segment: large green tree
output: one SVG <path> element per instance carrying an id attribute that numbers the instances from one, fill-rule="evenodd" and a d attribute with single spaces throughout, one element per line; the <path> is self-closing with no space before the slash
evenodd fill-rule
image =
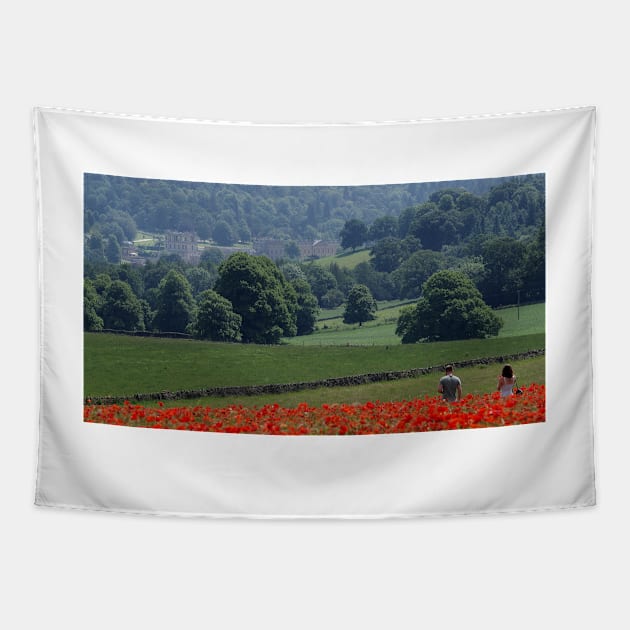
<path id="1" fill-rule="evenodd" d="M 469 278 L 460 272 L 445 270 L 434 274 L 423 284 L 423 296 L 415 305 L 401 309 L 401 313 L 397 324 L 396 334 L 401 337 L 403 343 L 412 343 L 422 340 L 438 341 L 474 338 L 483 338 L 497 335 L 502 325 L 501 321 L 483 300 L 481 294 Z"/>
<path id="2" fill-rule="evenodd" d="M 175 269 L 171 269 L 161 281 L 158 287 L 158 293 L 156 303 L 156 311 L 153 320 L 154 327 L 163 332 L 185 332 L 189 324 L 193 321 L 196 308 L 190 285 L 184 275 Z"/>
<path id="3" fill-rule="evenodd" d="M 115 280 L 105 289 L 102 311 L 102 316 L 104 327 L 108 329 L 132 331 L 144 330 L 143 311 L 142 305 L 128 284 L 119 280 Z"/>
<path id="4" fill-rule="evenodd" d="M 526 246 L 518 240 L 510 237 L 499 237 L 486 240 L 482 247 L 482 257 L 486 270 L 484 277 L 479 286 L 486 302 L 493 306 L 515 304 L 517 300 L 518 290 L 522 288 L 525 271 L 525 264 Z"/>
<path id="5" fill-rule="evenodd" d="M 219 275 L 215 287 L 216 292 L 228 299 L 232 304 L 234 311 L 242 317 L 241 333 L 243 342 L 265 344 L 278 343 L 282 336 L 295 336 L 297 332 L 296 314 L 297 302 L 295 291 L 291 285 L 284 277 L 275 263 L 268 258 L 239 252 L 228 257 L 218 268 Z"/>
<path id="6" fill-rule="evenodd" d="M 377 241 L 372 248 L 370 262 L 377 271 L 390 273 L 399 267 L 403 259 L 404 254 L 400 239 L 390 236 Z"/>
<path id="7" fill-rule="evenodd" d="M 225 342 L 240 341 L 241 337 L 240 329 L 242 321 L 241 316 L 233 311 L 232 304 L 225 298 L 212 290 L 206 290 L 201 293 L 198 300 L 198 310 L 194 328 L 194 335 L 199 338 Z"/>
<path id="8" fill-rule="evenodd" d="M 388 237 L 396 237 L 398 234 L 398 219 L 394 216 L 387 215 L 376 218 L 370 227 L 368 233 L 368 239 L 371 241 L 378 241 Z"/>
<path id="9" fill-rule="evenodd" d="M 351 289 L 348 296 L 344 313 L 343 318 L 344 323 L 357 323 L 361 326 L 363 322 L 375 319 L 375 313 L 377 309 L 377 305 L 368 287 L 362 284 L 356 284 Z"/>
<path id="10" fill-rule="evenodd" d="M 349 248 L 354 250 L 364 244 L 368 237 L 368 229 L 365 223 L 358 219 L 349 219 L 344 225 L 340 233 L 341 245 L 344 249 Z"/>
<path id="11" fill-rule="evenodd" d="M 410 225 L 410 234 L 419 238 L 425 248 L 440 251 L 443 245 L 455 243 L 460 239 L 463 222 L 459 212 L 452 207 L 452 197 L 448 195 L 443 198 L 447 200 L 447 209 L 443 210 L 432 203 L 423 204 Z"/>

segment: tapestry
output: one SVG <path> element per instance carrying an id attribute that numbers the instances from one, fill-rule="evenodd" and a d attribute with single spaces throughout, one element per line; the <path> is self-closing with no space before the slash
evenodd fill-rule
<path id="1" fill-rule="evenodd" d="M 267 518 L 378 518 L 546 510 L 595 505 L 593 439 L 591 320 L 591 226 L 594 167 L 595 107 L 411 121 L 328 124 L 235 123 L 35 108 L 34 127 L 40 255 L 41 387 L 36 505 L 164 515 Z"/>

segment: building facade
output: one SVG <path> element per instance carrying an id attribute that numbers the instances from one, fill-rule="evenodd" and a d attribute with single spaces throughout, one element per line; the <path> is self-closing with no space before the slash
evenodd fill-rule
<path id="1" fill-rule="evenodd" d="M 200 258 L 200 254 L 198 246 L 198 239 L 196 234 L 192 232 L 175 232 L 169 231 L 164 234 L 164 254 L 175 254 L 181 257 L 186 262 L 193 264 L 199 263 Z"/>

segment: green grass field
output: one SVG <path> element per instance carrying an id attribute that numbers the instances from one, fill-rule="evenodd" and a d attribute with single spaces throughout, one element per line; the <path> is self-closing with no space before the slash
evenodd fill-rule
<path id="1" fill-rule="evenodd" d="M 165 407 L 199 406 L 224 407 L 229 405 L 258 406 L 275 403 L 285 407 L 292 408 L 303 402 L 313 406 L 319 406 L 326 403 L 361 403 L 378 400 L 383 401 L 410 400 L 419 397 L 436 395 L 438 381 L 441 375 L 436 373 L 413 378 L 387 382 L 369 384 L 353 387 L 331 387 L 280 394 L 271 394 L 255 396 L 231 397 L 209 397 L 194 399 L 167 401 L 163 403 Z M 501 366 L 496 364 L 459 369 L 455 373 L 461 378 L 464 393 L 482 394 L 494 391 Z M 513 365 L 520 386 L 531 383 L 545 384 L 545 356 L 514 362 Z M 158 402 L 142 403 L 147 406 L 156 406 Z"/>
<path id="2" fill-rule="evenodd" d="M 376 313 L 377 318 L 383 319 L 388 318 L 396 318 L 398 317 L 400 306 L 411 304 L 414 302 L 410 300 L 392 300 L 390 301 L 378 301 L 377 303 L 378 309 Z M 334 319 L 338 319 L 341 321 L 346 306 L 342 304 L 341 306 L 331 309 L 321 309 L 319 314 L 318 321 L 329 321 Z"/>
<path id="3" fill-rule="evenodd" d="M 344 324 L 340 315 L 336 318 L 318 322 L 316 331 L 310 335 L 291 338 L 285 340 L 287 344 L 304 346 L 329 345 L 391 345 L 400 344 L 400 338 L 395 335 L 396 323 L 400 309 L 400 302 L 389 303 L 390 308 L 377 311 L 377 318 L 360 326 L 356 324 Z M 504 325 L 499 333 L 499 339 L 534 334 L 543 334 L 545 330 L 545 303 L 540 303 L 523 306 L 495 310 L 497 315 L 503 319 Z M 338 309 L 323 312 L 336 313 Z M 344 307 L 340 307 L 341 313 Z"/>
<path id="4" fill-rule="evenodd" d="M 504 324 L 499 334 L 499 337 L 508 337 L 526 334 L 541 333 L 545 333 L 545 303 L 537 303 L 523 306 L 500 309 L 495 310 L 495 313 L 503 320 Z"/>
<path id="5" fill-rule="evenodd" d="M 310 346 L 290 345 L 268 346 L 217 343 L 202 341 L 136 337 L 121 335 L 84 333 L 84 396 L 114 395 L 123 396 L 138 393 L 195 389 L 207 387 L 312 381 L 330 377 L 425 367 L 475 358 L 517 353 L 545 347 L 544 333 L 512 337 L 405 345 L 343 346 Z"/>
<path id="6" fill-rule="evenodd" d="M 369 261 L 371 249 L 363 249 L 355 252 L 348 252 L 332 256 L 324 257 L 314 260 L 314 263 L 326 268 L 333 262 L 344 268 L 353 269 L 360 263 Z"/>

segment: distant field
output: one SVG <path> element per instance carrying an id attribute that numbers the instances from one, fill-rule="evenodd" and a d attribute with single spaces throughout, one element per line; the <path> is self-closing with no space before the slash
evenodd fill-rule
<path id="1" fill-rule="evenodd" d="M 313 345 L 391 345 L 400 344 L 400 338 L 395 335 L 395 330 L 400 306 L 395 306 L 386 310 L 377 310 L 377 319 L 359 326 L 358 324 L 344 324 L 340 315 L 337 319 L 331 319 L 318 322 L 317 329 L 313 334 L 284 340 L 289 344 L 306 346 Z M 518 309 L 514 307 L 495 310 L 496 314 L 504 320 L 504 325 L 499 334 L 500 339 L 511 337 L 534 334 L 540 334 L 545 332 L 545 303 L 522 306 Z M 339 307 L 342 314 L 343 307 Z M 333 313 L 339 310 L 335 309 Z"/>
<path id="2" fill-rule="evenodd" d="M 328 267 L 333 262 L 344 268 L 352 269 L 362 262 L 367 262 L 370 257 L 370 249 L 363 249 L 355 252 L 345 253 L 321 258 L 314 260 L 315 264 L 325 267 Z"/>
<path id="3" fill-rule="evenodd" d="M 514 307 L 495 310 L 495 313 L 505 322 L 499 334 L 500 337 L 510 337 L 512 336 L 545 332 L 545 303 L 538 303 L 522 306 L 520 308 Z"/>
<path id="4" fill-rule="evenodd" d="M 377 301 L 378 309 L 376 313 L 377 318 L 381 319 L 392 318 L 392 317 L 397 318 L 398 316 L 400 306 L 412 303 L 408 300 L 393 300 L 389 301 Z M 342 305 L 333 309 L 321 309 L 319 314 L 318 321 L 329 320 L 337 318 L 341 321 L 345 309 L 345 305 Z M 330 324 L 329 321 L 324 323 Z"/>
<path id="5" fill-rule="evenodd" d="M 144 246 L 146 247 L 155 245 L 157 241 L 155 235 L 147 232 L 142 231 L 138 231 L 135 238 L 133 242 L 135 246 Z"/>
<path id="6" fill-rule="evenodd" d="M 84 396 L 111 395 L 130 395 L 134 393 L 195 389 L 204 387 L 311 381 L 330 377 L 424 367 L 475 358 L 517 353 L 545 347 L 544 334 L 514 337 L 407 345 L 399 344 L 350 347 L 342 346 L 309 346 L 291 345 L 267 346 L 217 343 L 202 341 L 138 337 L 95 333 L 84 333 Z"/>

